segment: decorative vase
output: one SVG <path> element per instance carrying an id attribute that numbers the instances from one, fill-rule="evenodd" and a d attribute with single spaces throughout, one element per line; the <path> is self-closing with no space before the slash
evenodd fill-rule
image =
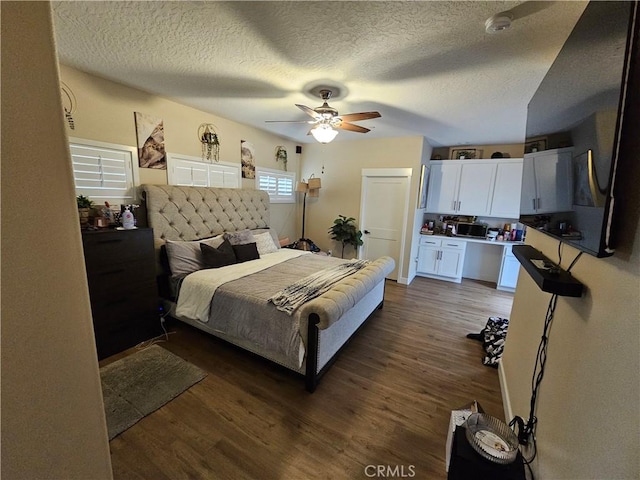
<path id="1" fill-rule="evenodd" d="M 85 229 L 88 228 L 89 224 L 89 218 L 90 208 L 78 208 L 78 212 L 80 223 L 81 229 Z"/>

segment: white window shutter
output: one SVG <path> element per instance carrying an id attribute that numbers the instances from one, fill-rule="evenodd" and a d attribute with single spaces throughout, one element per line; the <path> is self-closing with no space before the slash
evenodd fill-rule
<path id="1" fill-rule="evenodd" d="M 88 197 L 96 203 L 102 203 L 106 201 L 115 204 L 123 204 L 132 203 L 135 197 L 133 174 L 134 149 L 130 147 L 113 145 L 107 146 L 77 143 L 70 143 L 70 148 L 73 171 L 77 195 L 83 195 Z"/>
<path id="2" fill-rule="evenodd" d="M 197 157 L 175 154 L 168 154 L 168 183 L 172 185 L 214 187 L 235 188 L 240 188 L 240 166 L 228 163 L 218 163 L 210 164 L 202 161 Z"/>
<path id="3" fill-rule="evenodd" d="M 256 188 L 260 190 L 266 191 L 269 195 L 271 203 L 295 203 L 295 192 L 294 188 L 295 182 L 295 173 L 257 167 L 256 170 Z"/>

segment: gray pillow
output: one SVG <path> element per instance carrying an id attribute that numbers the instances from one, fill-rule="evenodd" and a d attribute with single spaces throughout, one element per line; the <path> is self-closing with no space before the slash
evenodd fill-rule
<path id="1" fill-rule="evenodd" d="M 261 233 L 268 232 L 269 232 L 277 248 L 280 249 L 280 241 L 278 235 L 278 234 L 274 228 L 271 227 L 267 229 L 257 229 L 251 230 L 254 236 Z"/>
<path id="2" fill-rule="evenodd" d="M 244 230 L 236 232 L 230 232 L 224 233 L 224 238 L 228 240 L 231 245 L 242 245 L 250 243 L 255 243 L 253 235 L 251 230 L 246 229 L 248 230 Z"/>
<path id="3" fill-rule="evenodd" d="M 192 241 L 178 241 L 166 240 L 165 244 L 170 268 L 172 276 L 185 275 L 201 269 L 205 268 L 200 246 L 200 242 L 215 248 L 220 246 L 224 240 L 223 235 L 219 235 L 207 239 Z"/>
<path id="4" fill-rule="evenodd" d="M 271 253 L 278 252 L 279 246 L 275 244 L 271 235 L 267 230 L 263 233 L 253 235 L 256 243 L 258 252 L 260 256 Z"/>

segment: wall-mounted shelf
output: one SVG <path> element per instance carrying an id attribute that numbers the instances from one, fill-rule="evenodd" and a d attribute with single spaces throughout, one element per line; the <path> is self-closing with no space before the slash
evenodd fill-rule
<path id="1" fill-rule="evenodd" d="M 539 287 L 546 292 L 562 296 L 581 297 L 583 289 L 583 284 L 573 278 L 571 274 L 557 265 L 545 256 L 539 251 L 528 245 L 516 245 L 511 248 L 514 255 Z"/>

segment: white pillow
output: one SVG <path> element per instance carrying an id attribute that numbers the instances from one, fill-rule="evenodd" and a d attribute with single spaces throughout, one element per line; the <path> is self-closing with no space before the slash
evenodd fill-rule
<path id="1" fill-rule="evenodd" d="M 179 241 L 165 240 L 166 247 L 169 264 L 172 276 L 188 274 L 201 269 L 205 268 L 200 246 L 200 242 L 215 248 L 219 247 L 224 240 L 223 235 L 218 236 L 196 241 Z"/>
<path id="2" fill-rule="evenodd" d="M 272 237 L 269 232 L 258 234 L 254 234 L 253 236 L 256 243 L 257 249 L 260 256 L 265 254 L 277 252 L 278 248 L 274 242 Z"/>

